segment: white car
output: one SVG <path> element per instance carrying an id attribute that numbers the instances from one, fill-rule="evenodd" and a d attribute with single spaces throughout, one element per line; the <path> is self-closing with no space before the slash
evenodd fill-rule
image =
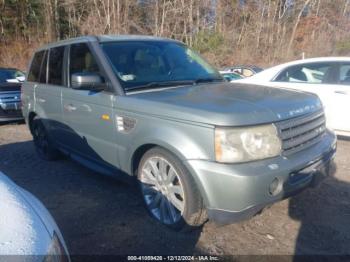
<path id="1" fill-rule="evenodd" d="M 249 78 L 238 80 L 235 82 L 254 84 L 293 89 L 310 92 L 319 96 L 325 108 L 328 127 L 332 128 L 338 135 L 350 136 L 350 119 L 349 115 L 350 109 L 350 57 L 327 57 L 325 58 L 314 58 L 295 61 L 279 65 L 265 70 Z"/>
<path id="2" fill-rule="evenodd" d="M 25 190 L 19 187 L 0 171 L 0 257 L 9 256 L 18 256 L 22 257 L 18 261 L 70 261 L 67 248 L 60 232 L 55 222 L 47 210 L 37 198 Z"/>

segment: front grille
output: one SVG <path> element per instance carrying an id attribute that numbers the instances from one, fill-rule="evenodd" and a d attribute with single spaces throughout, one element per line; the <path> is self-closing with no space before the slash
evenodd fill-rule
<path id="1" fill-rule="evenodd" d="M 283 155 L 289 155 L 304 149 L 318 142 L 322 137 L 326 130 L 326 123 L 324 113 L 323 111 L 318 111 L 318 112 L 276 123 L 282 143 L 282 151 Z"/>
<path id="2" fill-rule="evenodd" d="M 20 101 L 20 99 L 21 93 L 18 91 L 9 91 L 5 92 L 0 92 L 0 102 L 6 103 L 9 102 L 13 102 Z"/>
<path id="3" fill-rule="evenodd" d="M 21 97 L 20 92 L 16 91 L 8 91 L 4 92 L 0 92 L 0 109 L 4 110 L 5 111 L 9 111 L 9 115 L 13 113 L 8 110 L 13 110 L 18 111 L 20 108 Z"/>

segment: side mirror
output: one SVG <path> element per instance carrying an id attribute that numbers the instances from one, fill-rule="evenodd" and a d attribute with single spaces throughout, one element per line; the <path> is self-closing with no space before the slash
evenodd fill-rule
<path id="1" fill-rule="evenodd" d="M 96 73 L 86 72 L 78 72 L 80 73 L 75 73 L 71 75 L 71 87 L 74 89 L 100 89 L 105 87 L 105 83 L 103 79 L 100 75 Z"/>

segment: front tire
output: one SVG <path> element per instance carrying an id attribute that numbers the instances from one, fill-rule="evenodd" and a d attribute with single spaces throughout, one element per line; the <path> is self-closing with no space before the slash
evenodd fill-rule
<path id="1" fill-rule="evenodd" d="M 33 141 L 37 152 L 40 158 L 41 158 L 48 161 L 52 161 L 57 159 L 60 157 L 60 153 L 54 146 L 50 138 L 44 125 L 43 124 L 41 119 L 37 117 L 36 116 L 33 120 L 31 129 L 33 137 Z"/>
<path id="2" fill-rule="evenodd" d="M 145 205 L 151 216 L 163 224 L 176 230 L 188 231 L 202 225 L 207 219 L 206 213 L 201 195 L 192 177 L 182 163 L 173 155 L 167 151 L 159 147 L 154 147 L 145 153 L 140 162 L 137 173 L 140 189 Z"/>

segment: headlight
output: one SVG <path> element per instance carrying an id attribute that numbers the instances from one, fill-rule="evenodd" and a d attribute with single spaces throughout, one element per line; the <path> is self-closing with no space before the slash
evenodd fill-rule
<path id="1" fill-rule="evenodd" d="M 215 128 L 215 145 L 216 161 L 220 162 L 229 163 L 247 162 L 250 161 L 274 157 L 281 153 L 281 144 L 276 127 L 272 124 L 266 125 L 253 127 L 231 128 Z"/>
<path id="2" fill-rule="evenodd" d="M 54 233 L 51 243 L 47 252 L 47 254 L 44 259 L 44 262 L 66 262 L 70 261 L 69 257 L 65 250 L 56 233 Z"/>

